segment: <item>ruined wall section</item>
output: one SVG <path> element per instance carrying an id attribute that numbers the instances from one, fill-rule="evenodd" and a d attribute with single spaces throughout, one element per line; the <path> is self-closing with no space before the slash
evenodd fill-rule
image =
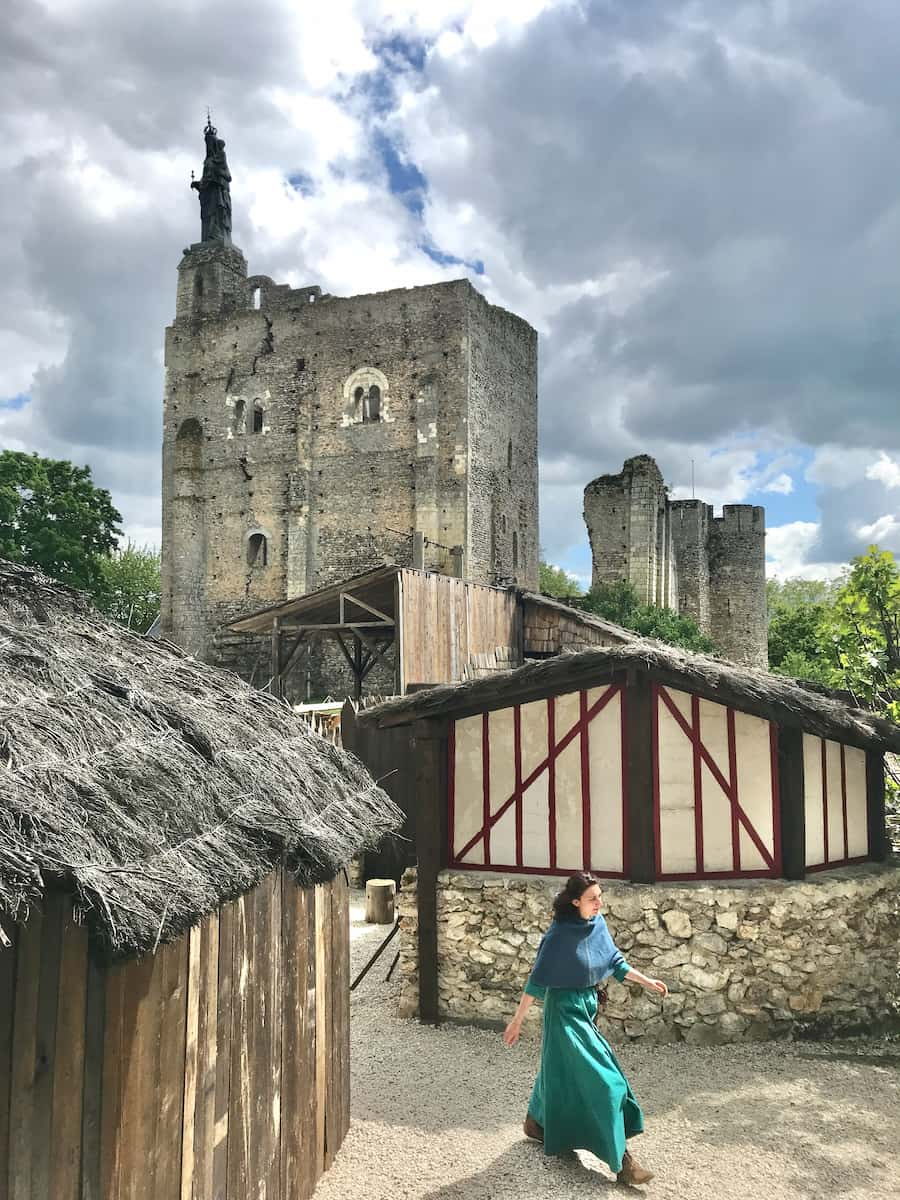
<path id="1" fill-rule="evenodd" d="M 696 499 L 671 502 L 670 509 L 673 555 L 677 563 L 677 590 L 675 602 L 671 606 L 680 613 L 692 617 L 704 633 L 711 635 L 708 545 L 710 523 L 713 517 L 712 507 Z"/>
<path id="2" fill-rule="evenodd" d="M 489 303 L 470 285 L 468 292 L 468 439 L 466 573 L 469 579 L 500 584 L 510 582 L 529 589 L 538 588 L 539 572 L 537 346 L 537 333 L 525 320 Z"/>
<path id="3" fill-rule="evenodd" d="M 767 632 L 765 590 L 765 512 L 760 506 L 726 505 L 720 518 L 713 517 L 713 507 L 698 500 L 669 501 L 659 468 L 651 457 L 643 455 L 627 460 L 621 473 L 600 476 L 585 487 L 584 514 L 592 550 L 593 586 L 630 579 L 641 602 L 669 608 L 693 618 L 723 656 L 745 665 L 767 667 Z"/>
<path id="4" fill-rule="evenodd" d="M 586 486 L 584 500 L 584 514 L 592 550 L 592 582 L 594 586 L 626 579 L 634 585 L 639 601 L 643 604 L 669 605 L 675 584 L 674 560 L 671 551 L 671 534 L 667 518 L 666 491 L 662 475 L 651 456 L 639 455 L 626 461 L 621 473 L 600 476 Z"/>
<path id="5" fill-rule="evenodd" d="M 765 511 L 762 507 L 747 505 L 725 505 L 722 518 L 711 519 L 708 545 L 709 581 L 710 635 L 720 653 L 735 661 L 765 669 L 768 665 L 765 584 Z"/>

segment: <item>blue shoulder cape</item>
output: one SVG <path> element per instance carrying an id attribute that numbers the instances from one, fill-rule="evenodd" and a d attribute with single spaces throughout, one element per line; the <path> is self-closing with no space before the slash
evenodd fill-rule
<path id="1" fill-rule="evenodd" d="M 599 915 L 587 920 L 578 917 L 561 921 L 554 920 L 540 942 L 530 980 L 541 987 L 568 989 L 584 989 L 593 986 L 612 974 L 616 967 L 625 962 L 624 957 L 615 945 L 603 917 Z"/>

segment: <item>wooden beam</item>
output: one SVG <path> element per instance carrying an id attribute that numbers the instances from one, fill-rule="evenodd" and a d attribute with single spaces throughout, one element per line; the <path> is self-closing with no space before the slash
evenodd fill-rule
<path id="1" fill-rule="evenodd" d="M 355 605 L 367 613 L 380 618 L 383 623 L 388 624 L 393 624 L 394 620 L 389 615 L 359 599 L 349 592 L 341 592 L 341 614 L 342 620 L 345 619 L 344 610 L 343 606 L 345 601 Z"/>
<path id="2" fill-rule="evenodd" d="M 623 696 L 624 742 L 623 776 L 627 832 L 626 857 L 626 871 L 632 882 L 649 883 L 655 880 L 656 865 L 653 724 L 653 697 L 651 680 L 645 673 L 629 671 Z"/>
<path id="3" fill-rule="evenodd" d="M 397 695 L 403 695 L 405 691 L 405 675 L 403 654 L 404 648 L 403 609 L 404 596 L 403 587 L 403 571 L 398 571 L 395 581 L 395 691 Z"/>
<path id="4" fill-rule="evenodd" d="M 269 691 L 278 698 L 283 696 L 283 688 L 281 674 L 281 631 L 279 619 L 275 618 L 272 625 L 271 640 L 271 668 L 272 674 Z"/>
<path id="5" fill-rule="evenodd" d="M 797 880 L 805 878 L 806 866 L 803 734 L 801 730 L 779 726 L 777 730 L 778 762 L 778 783 L 779 793 L 782 871 L 785 878 Z"/>
<path id="6" fill-rule="evenodd" d="M 445 721 L 431 720 L 416 723 L 413 729 L 414 738 L 413 749 L 415 764 L 415 829 L 417 872 L 418 957 L 419 979 L 419 1020 L 424 1023 L 436 1024 L 439 1019 L 437 922 L 437 877 L 447 861 L 448 800 L 447 789 L 448 725 Z"/>
<path id="7" fill-rule="evenodd" d="M 281 625 L 282 631 L 286 633 L 312 632 L 321 631 L 327 632 L 336 631 L 353 631 L 359 629 L 378 629 L 385 630 L 389 628 L 394 629 L 394 621 L 348 622 L 340 621 L 335 623 L 286 623 Z"/>
<path id="8" fill-rule="evenodd" d="M 874 861 L 883 861 L 888 857 L 889 845 L 886 827 L 885 799 L 884 756 L 880 751 L 870 750 L 866 752 L 866 779 L 868 838 L 868 857 Z"/>
<path id="9" fill-rule="evenodd" d="M 281 672 L 282 680 L 285 680 L 295 667 L 300 658 L 300 654 L 306 645 L 307 637 L 306 632 L 301 632 L 292 646 L 284 663 Z"/>
<path id="10" fill-rule="evenodd" d="M 344 655 L 352 672 L 355 668 L 354 659 L 347 647 L 340 633 L 336 633 L 334 636 Z"/>

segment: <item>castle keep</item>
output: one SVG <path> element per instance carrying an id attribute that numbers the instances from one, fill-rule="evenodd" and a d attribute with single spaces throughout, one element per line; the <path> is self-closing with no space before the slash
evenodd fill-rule
<path id="1" fill-rule="evenodd" d="M 388 561 L 492 583 L 538 586 L 538 524 L 536 333 L 525 321 L 487 302 L 465 279 L 342 299 L 324 294 L 319 287 L 292 288 L 249 273 L 245 257 L 231 242 L 230 199 L 223 143 L 209 129 L 201 195 L 203 239 L 186 250 L 179 266 L 175 322 L 166 330 L 163 469 L 163 633 L 200 657 L 250 673 L 248 639 L 223 637 L 218 631 L 242 613 L 314 590 Z"/>
<path id="2" fill-rule="evenodd" d="M 748 665 L 767 668 L 767 633 L 765 583 L 765 516 L 763 507 L 725 504 L 722 517 L 714 517 L 712 506 L 697 500 L 670 501 L 660 470 L 652 457 L 641 455 L 627 460 L 621 473 L 600 476 L 587 485 L 584 495 L 584 514 L 592 550 L 592 585 L 630 580 L 642 603 L 670 608 L 694 619 L 723 656 Z"/>

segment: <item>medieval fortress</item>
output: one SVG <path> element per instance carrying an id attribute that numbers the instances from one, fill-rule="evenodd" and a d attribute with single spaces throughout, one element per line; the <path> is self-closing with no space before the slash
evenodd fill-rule
<path id="1" fill-rule="evenodd" d="M 163 455 L 162 633 L 198 656 L 248 674 L 247 649 L 222 628 L 242 614 L 343 580 L 385 562 L 459 575 L 474 582 L 537 589 L 539 563 L 537 333 L 526 321 L 486 301 L 466 279 L 339 299 L 314 286 L 293 288 L 249 272 L 244 255 L 231 242 L 230 179 L 222 143 L 210 125 L 200 193 L 203 237 L 185 251 L 179 266 L 175 319 L 166 332 Z M 718 520 L 701 502 L 669 502 L 656 463 L 646 457 L 630 460 L 620 476 L 602 476 L 585 491 L 585 515 L 592 545 L 594 581 L 631 578 L 642 599 L 692 614 L 727 656 L 765 665 L 764 517 L 763 509 L 730 505 Z"/>

